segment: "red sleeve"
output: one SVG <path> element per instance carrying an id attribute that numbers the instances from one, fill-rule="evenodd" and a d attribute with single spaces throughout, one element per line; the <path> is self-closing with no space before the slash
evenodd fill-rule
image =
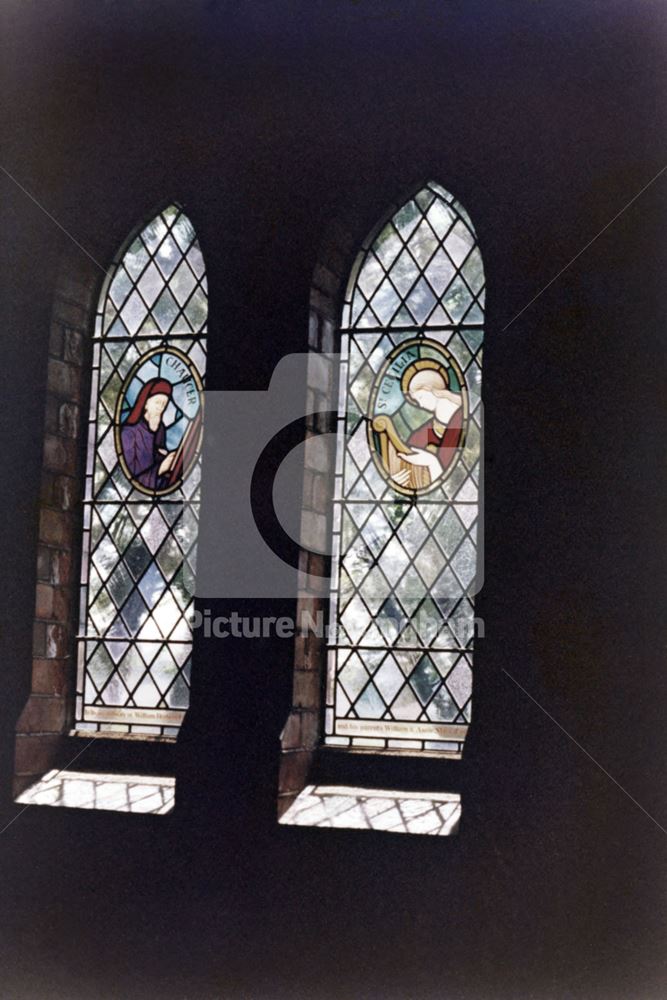
<path id="1" fill-rule="evenodd" d="M 462 421 L 463 411 L 461 406 L 452 417 L 438 446 L 438 456 L 443 469 L 446 470 L 454 459 L 462 440 Z"/>

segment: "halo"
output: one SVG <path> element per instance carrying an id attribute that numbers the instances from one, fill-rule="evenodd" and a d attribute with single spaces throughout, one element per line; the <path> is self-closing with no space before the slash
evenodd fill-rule
<path id="1" fill-rule="evenodd" d="M 401 377 L 401 391 L 407 396 L 409 383 L 414 375 L 423 370 L 432 370 L 437 372 L 443 379 L 445 383 L 445 387 L 449 388 L 449 378 L 448 373 L 442 364 L 433 359 L 424 358 L 413 362 L 406 368 Z"/>

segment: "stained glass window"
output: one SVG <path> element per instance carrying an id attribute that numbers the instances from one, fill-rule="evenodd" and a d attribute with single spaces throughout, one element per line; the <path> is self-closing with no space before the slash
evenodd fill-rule
<path id="1" fill-rule="evenodd" d="M 460 756 L 470 721 L 475 590 L 478 579 L 477 539 L 481 426 L 481 364 L 485 287 L 482 261 L 471 219 L 454 197 L 436 183 L 429 183 L 391 216 L 358 255 L 348 285 L 342 321 L 331 606 L 331 635 L 327 681 L 325 743 L 332 746 L 391 752 L 408 751 Z"/>
<path id="2" fill-rule="evenodd" d="M 203 258 L 192 224 L 180 208 L 171 204 L 147 224 L 124 248 L 107 278 L 99 302 L 94 335 L 84 508 L 76 713 L 76 727 L 84 730 L 176 736 L 189 702 L 192 639 L 190 623 L 200 495 L 200 452 L 202 433 L 202 384 L 206 362 L 207 285 Z"/>

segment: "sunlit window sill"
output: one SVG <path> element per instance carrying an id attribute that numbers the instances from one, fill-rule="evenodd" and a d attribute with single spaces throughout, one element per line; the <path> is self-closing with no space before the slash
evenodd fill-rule
<path id="1" fill-rule="evenodd" d="M 310 784 L 303 789 L 279 821 L 282 825 L 305 826 L 327 828 L 367 830 L 419 835 L 448 836 L 457 833 L 461 814 L 461 797 L 455 793 L 406 792 L 335 785 L 318 785 Z"/>
<path id="2" fill-rule="evenodd" d="M 175 803 L 175 778 L 168 776 L 113 774 L 90 772 L 65 771 L 54 769 L 45 774 L 42 778 L 20 794 L 15 801 L 22 805 L 39 805 L 83 809 L 89 809 L 148 815 L 165 815 L 173 810 Z"/>

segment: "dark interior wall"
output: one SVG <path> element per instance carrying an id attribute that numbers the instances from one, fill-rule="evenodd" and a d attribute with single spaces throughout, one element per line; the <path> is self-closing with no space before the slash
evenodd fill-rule
<path id="1" fill-rule="evenodd" d="M 264 389 L 280 356 L 306 349 L 309 285 L 326 227 L 338 217 L 354 220 L 359 241 L 407 185 L 430 176 L 454 192 L 474 218 L 487 270 L 485 586 L 476 603 L 487 634 L 476 655 L 475 721 L 467 749 L 463 832 L 451 841 L 279 828 L 274 824 L 279 732 L 289 707 L 292 645 L 276 640 L 198 640 L 194 706 L 179 751 L 183 793 L 178 811 L 168 820 L 30 809 L 0 835 L 3 911 L 2 977 L 15 997 L 550 997 L 660 997 L 663 848 L 666 812 L 659 779 L 664 697 L 664 309 L 658 295 L 665 266 L 663 176 L 640 193 L 664 166 L 664 7 L 659 3 L 329 3 L 6 3 L 3 28 L 2 327 L 5 420 L 2 551 L 2 789 L 5 823 L 17 814 L 8 800 L 14 724 L 28 691 L 48 329 L 55 276 L 68 239 L 54 220 L 104 267 L 131 228 L 167 198 L 179 199 L 194 222 L 206 257 L 210 290 L 210 388 Z M 234 603 L 256 613 L 290 613 L 290 601 Z M 636 195 L 640 196 L 523 312 L 524 308 Z M 615 784 L 559 727 L 559 723 L 620 785 Z M 204 517 L 222 516 L 205 494 Z"/>

